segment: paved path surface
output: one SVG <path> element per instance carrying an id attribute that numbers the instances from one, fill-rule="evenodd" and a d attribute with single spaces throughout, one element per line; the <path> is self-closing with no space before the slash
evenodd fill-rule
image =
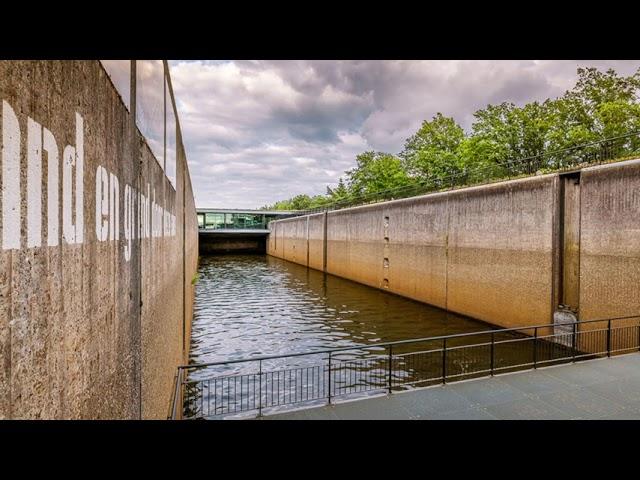
<path id="1" fill-rule="evenodd" d="M 640 353 L 584 362 L 455 383 L 327 406 L 265 416 L 264 420 L 323 419 L 468 419 L 640 419 Z"/>

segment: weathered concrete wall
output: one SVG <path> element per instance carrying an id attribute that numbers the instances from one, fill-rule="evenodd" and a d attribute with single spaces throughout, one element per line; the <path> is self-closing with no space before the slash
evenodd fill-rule
<path id="1" fill-rule="evenodd" d="M 582 320 L 592 320 L 611 317 L 636 315 L 640 313 L 640 160 L 583 169 L 581 175 L 580 265 L 579 280 L 580 316 Z"/>
<path id="2" fill-rule="evenodd" d="M 191 332 L 193 311 L 195 295 L 195 288 L 197 277 L 199 254 L 198 240 L 199 242 L 197 216 L 194 214 L 196 210 L 191 180 L 188 169 L 187 162 L 181 162 L 183 174 L 183 194 L 185 209 L 183 235 L 183 244 L 185 248 L 185 254 L 183 268 L 183 275 L 184 279 L 183 284 L 183 308 L 182 317 L 183 333 L 182 338 L 184 355 L 184 361 L 188 362 L 189 353 L 191 341 Z M 182 141 L 180 136 L 178 140 L 182 157 L 186 158 Z"/>
<path id="3" fill-rule="evenodd" d="M 329 273 L 505 327 L 552 323 L 554 310 L 566 298 L 575 303 L 581 320 L 638 314 L 640 307 L 640 162 L 633 161 L 588 168 L 569 176 L 552 174 L 353 208 L 328 213 L 326 233 L 318 222 L 309 232 L 309 267 L 321 269 L 324 260 L 319 238 L 326 234 L 326 269 Z M 305 265 L 296 253 L 305 239 L 301 236 L 307 221 L 317 221 L 323 214 L 272 222 L 268 250 L 271 255 Z"/>
<path id="4" fill-rule="evenodd" d="M 132 113 L 128 111 L 99 61 L 4 61 L 0 63 L 1 186 L 0 248 L 0 418 L 160 418 L 166 415 L 176 365 L 186 360 L 183 322 L 190 323 L 192 288 L 182 288 L 186 271 L 190 282 L 197 260 L 197 235 L 195 210 L 183 148 L 177 160 L 185 178 L 173 188 L 136 127 Z M 150 218 L 154 210 L 161 214 L 144 223 L 149 229 L 138 229 L 139 218 Z"/>
<path id="5" fill-rule="evenodd" d="M 284 256 L 293 262 L 303 265 L 307 265 L 307 233 L 306 229 L 307 225 L 307 218 L 303 219 L 283 222 L 283 237 L 287 239 L 283 246 L 284 252 Z"/>
<path id="6" fill-rule="evenodd" d="M 553 314 L 552 302 L 553 288 L 552 274 L 553 262 L 552 246 L 555 176 L 545 176 L 456 191 L 450 194 L 447 258 L 447 309 L 506 327 L 550 322 Z"/>
<path id="7" fill-rule="evenodd" d="M 318 214 L 316 215 L 311 215 L 307 217 L 309 223 L 308 228 L 307 263 L 306 261 L 307 266 L 319 270 L 324 270 L 325 240 L 325 214 Z"/>
<path id="8" fill-rule="evenodd" d="M 274 252 L 273 255 L 280 258 L 284 258 L 284 238 L 283 234 L 284 226 L 285 221 L 284 220 L 280 222 L 270 222 L 269 226 L 270 230 L 270 233 L 267 240 L 267 252 Z"/>
<path id="9" fill-rule="evenodd" d="M 329 213 L 327 219 L 327 272 L 339 276 L 351 279 L 367 285 L 379 288 L 383 287 L 383 211 L 373 206 L 333 212 Z M 285 248 L 289 240 L 285 239 Z"/>
<path id="10" fill-rule="evenodd" d="M 449 218 L 448 211 L 449 197 L 445 194 L 435 194 L 426 201 L 410 199 L 389 203 L 382 216 L 388 217 L 388 253 L 386 257 L 388 261 L 388 274 L 389 288 L 398 294 L 443 308 L 447 307 L 447 245 Z"/>

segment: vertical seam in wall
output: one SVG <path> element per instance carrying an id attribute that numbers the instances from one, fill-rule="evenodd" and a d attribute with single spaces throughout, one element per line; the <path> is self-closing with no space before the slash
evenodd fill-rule
<path id="1" fill-rule="evenodd" d="M 85 278 L 85 270 L 84 266 L 85 260 L 85 254 L 88 250 L 84 241 L 80 245 L 80 293 L 81 297 L 80 304 L 80 310 L 82 317 L 87 319 L 90 325 L 89 331 L 92 331 L 92 320 L 91 316 L 87 316 L 85 311 L 86 301 L 86 296 L 84 280 Z M 111 310 L 111 327 L 116 321 L 117 313 L 117 301 L 114 301 Z M 74 203 L 73 210 L 76 217 L 78 214 L 77 201 L 78 194 L 77 190 L 74 194 Z M 92 392 L 84 392 L 84 399 L 91 399 Z M 75 225 L 75 228 L 82 228 L 82 234 L 84 238 L 84 220 L 82 225 Z M 117 261 L 118 250 L 116 246 L 116 251 L 114 255 L 114 266 Z M 81 207 L 84 212 L 84 198 L 82 198 Z M 89 390 L 93 389 L 94 384 L 90 383 Z M 84 174 L 81 180 L 84 189 Z M 77 150 L 78 146 L 76 143 L 76 160 L 77 158 Z M 114 294 L 116 291 L 116 286 L 114 281 Z M 81 70 L 84 77 L 86 72 Z M 97 98 L 98 104 L 101 98 Z M 118 298 L 116 294 L 113 299 Z M 116 238 L 116 245 L 119 243 Z M 82 408 L 79 413 L 82 415 Z M 96 88 L 96 93 L 99 91 Z M 84 78 L 80 80 L 86 80 Z M 76 172 L 74 176 L 78 174 Z"/>
<path id="2" fill-rule="evenodd" d="M 445 233 L 445 303 L 445 310 L 449 310 L 448 299 L 448 286 L 449 264 L 448 260 L 449 254 L 449 250 L 450 218 L 451 214 L 449 206 L 449 198 L 447 195 L 446 200 L 447 221 Z"/>
<path id="3" fill-rule="evenodd" d="M 7 315 L 9 330 L 9 355 L 8 366 L 9 364 L 7 381 L 9 386 L 9 394 L 8 403 L 9 407 L 8 416 L 9 420 L 13 418 L 12 385 L 13 385 L 12 378 L 12 335 L 13 331 L 12 320 L 12 309 L 11 307 L 13 298 L 12 291 L 12 263 L 13 251 L 9 249 L 8 260 L 8 293 L 9 303 L 7 311 Z"/>
<path id="4" fill-rule="evenodd" d="M 136 204 L 137 239 L 138 295 L 136 308 L 137 312 L 137 325 L 138 329 L 137 336 L 138 350 L 137 354 L 138 394 L 138 418 L 142 420 L 142 364 L 143 360 L 142 355 L 143 348 L 142 343 L 142 321 L 143 289 L 142 256 L 143 244 L 142 231 L 140 219 L 142 212 L 140 201 L 142 192 L 142 160 L 138 146 L 136 131 L 136 112 L 137 102 L 136 93 L 137 85 L 136 78 L 137 60 L 131 60 L 131 73 L 130 96 L 131 117 L 130 136 L 130 150 L 134 164 L 136 165 L 137 175 L 136 181 L 137 183 L 138 196 Z"/>
<path id="5" fill-rule="evenodd" d="M 323 270 L 326 274 L 327 270 L 328 260 L 328 211 L 324 211 L 324 220 L 323 243 Z"/>
<path id="6" fill-rule="evenodd" d="M 577 312 L 578 320 L 582 319 L 581 318 L 580 302 L 581 292 L 581 261 L 582 257 L 581 253 L 582 233 L 582 181 L 581 170 L 578 173 L 578 184 L 579 188 L 578 201 L 578 238 L 577 253 L 578 257 L 577 296 L 578 299 L 577 304 Z"/>
<path id="7" fill-rule="evenodd" d="M 306 220 L 306 266 L 309 267 L 309 257 L 310 259 L 309 252 L 309 226 L 310 216 L 307 216 Z"/>
<path id="8" fill-rule="evenodd" d="M 185 210 L 186 170 L 185 164 L 186 162 L 186 158 L 182 158 L 182 188 L 182 251 L 183 255 L 182 268 L 183 272 L 182 291 L 182 349 L 182 358 L 183 362 L 186 362 L 186 238 L 185 231 L 186 227 Z M 180 144 L 182 144 L 182 140 L 180 137 Z"/>
<path id="9" fill-rule="evenodd" d="M 564 236 L 565 232 L 566 213 L 565 204 L 565 187 L 566 177 L 559 175 L 558 212 L 557 254 L 558 262 L 558 269 L 557 273 L 558 283 L 558 289 L 557 300 L 558 304 L 564 303 L 564 278 L 565 270 L 564 266 L 565 256 L 564 254 L 565 244 Z M 553 305 L 553 311 L 557 306 L 558 305 Z"/>
<path id="10" fill-rule="evenodd" d="M 550 305 L 551 318 L 548 323 L 553 323 L 553 314 L 555 310 L 555 304 L 559 296 L 559 283 L 560 281 L 558 272 L 559 270 L 558 244 L 559 234 L 559 193 L 561 176 L 556 176 L 553 181 L 551 190 L 552 200 L 551 251 L 551 282 Z"/>
<path id="11" fill-rule="evenodd" d="M 63 277 L 63 247 L 62 234 L 63 230 L 62 225 L 62 202 L 58 202 L 58 244 L 56 248 L 58 252 L 57 259 L 57 265 L 59 272 L 59 284 L 62 285 Z M 66 382 L 63 382 L 62 389 L 62 393 L 61 410 L 63 415 L 68 415 Z M 61 311 L 64 311 L 64 288 L 59 288 L 59 306 Z M 66 344 L 65 346 L 66 337 L 63 335 L 63 349 L 62 347 L 64 363 L 66 366 Z"/>

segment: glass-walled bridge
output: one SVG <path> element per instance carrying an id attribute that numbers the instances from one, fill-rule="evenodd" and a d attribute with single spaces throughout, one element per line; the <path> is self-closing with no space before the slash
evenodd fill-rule
<path id="1" fill-rule="evenodd" d="M 274 211 L 206 208 L 199 208 L 197 212 L 200 248 L 200 253 L 231 253 L 264 252 L 266 247 L 266 237 L 268 233 L 268 223 L 273 220 L 295 215 L 294 211 Z"/>

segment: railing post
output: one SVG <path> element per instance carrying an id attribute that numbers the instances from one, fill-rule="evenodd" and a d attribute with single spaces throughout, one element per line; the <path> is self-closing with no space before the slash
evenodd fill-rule
<path id="1" fill-rule="evenodd" d="M 607 335 L 607 357 L 610 357 L 611 355 L 611 321 L 609 318 L 608 322 Z"/>
<path id="2" fill-rule="evenodd" d="M 575 362 L 576 355 L 577 339 L 577 323 L 573 321 L 573 326 L 572 347 L 572 362 L 576 363 Z"/>
<path id="3" fill-rule="evenodd" d="M 184 390 L 183 375 L 183 371 L 181 368 L 178 375 L 179 389 L 178 410 L 177 415 L 177 419 L 182 419 L 184 411 Z"/>
<path id="4" fill-rule="evenodd" d="M 258 417 L 262 417 L 262 374 L 263 376 L 262 367 L 262 360 L 260 360 L 259 363 L 259 371 L 258 375 L 259 383 L 259 396 L 258 413 Z"/>
<path id="5" fill-rule="evenodd" d="M 534 339 L 533 358 L 533 366 L 535 370 L 537 367 L 537 345 L 538 333 L 538 329 L 536 326 L 534 329 Z"/>
<path id="6" fill-rule="evenodd" d="M 331 352 L 329 352 L 328 363 L 328 403 L 330 406 L 331 402 Z"/>
<path id="7" fill-rule="evenodd" d="M 169 419 L 176 420 L 181 419 L 180 407 L 182 404 L 180 397 L 182 395 L 181 390 L 181 369 L 178 367 L 175 377 L 174 389 L 173 396 L 174 394 L 173 402 L 171 406 L 171 410 L 169 415 Z"/>
<path id="8" fill-rule="evenodd" d="M 391 394 L 392 392 L 392 353 L 393 345 L 389 345 L 389 356 L 388 363 L 389 361 L 388 372 L 388 393 Z"/>
<path id="9" fill-rule="evenodd" d="M 442 383 L 445 384 L 446 382 L 446 345 L 447 341 L 446 336 L 443 340 L 443 344 L 442 363 Z"/>
<path id="10" fill-rule="evenodd" d="M 491 346 L 490 371 L 490 375 L 493 376 L 494 374 L 494 360 L 495 340 L 495 334 L 493 331 L 491 334 Z"/>

